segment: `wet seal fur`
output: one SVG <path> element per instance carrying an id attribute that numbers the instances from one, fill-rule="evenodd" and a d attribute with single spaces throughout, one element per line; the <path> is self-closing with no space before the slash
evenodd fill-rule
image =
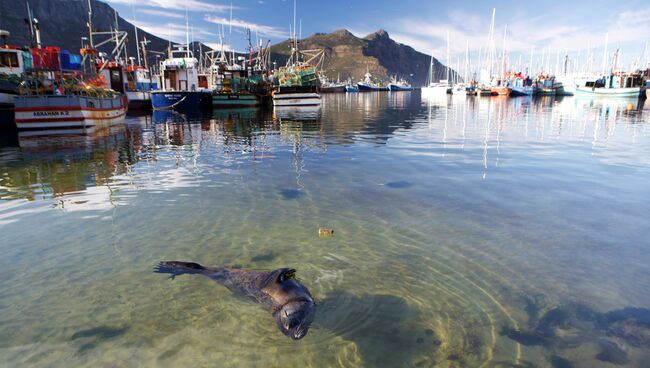
<path id="1" fill-rule="evenodd" d="M 233 268 L 205 267 L 195 262 L 169 261 L 162 261 L 154 268 L 154 272 L 171 274 L 170 278 L 185 274 L 197 274 L 206 276 L 224 286 L 233 292 L 250 298 L 266 307 L 272 314 L 281 332 L 295 340 L 301 339 L 306 335 L 315 315 L 315 303 L 307 288 L 298 282 L 295 278 L 296 269 L 282 268 L 272 271 L 249 271 Z"/>

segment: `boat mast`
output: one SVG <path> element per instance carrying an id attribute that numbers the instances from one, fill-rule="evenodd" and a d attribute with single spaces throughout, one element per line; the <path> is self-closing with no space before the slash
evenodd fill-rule
<path id="1" fill-rule="evenodd" d="M 189 41 L 189 27 L 188 10 L 186 6 L 186 57 L 188 58 L 190 57 L 189 46 L 190 48 Z"/>
<path id="2" fill-rule="evenodd" d="M 607 56 L 608 38 L 608 33 L 606 33 L 605 43 L 604 47 L 603 58 L 601 73 L 601 75 L 605 75 L 605 71 L 607 67 Z"/>
<path id="3" fill-rule="evenodd" d="M 530 57 L 529 62 L 528 73 L 527 73 L 530 78 L 533 74 L 533 59 L 534 49 L 534 45 L 531 45 Z"/>
<path id="4" fill-rule="evenodd" d="M 89 11 L 88 12 L 88 21 L 87 25 L 89 30 L 89 39 L 90 49 L 94 49 L 93 35 L 92 22 L 92 11 L 91 0 L 88 0 Z"/>
<path id="5" fill-rule="evenodd" d="M 507 23 L 504 28 L 504 33 L 502 47 L 502 61 L 501 65 L 502 77 L 502 82 L 506 81 L 505 80 L 506 72 L 506 41 L 507 27 Z"/>
<path id="6" fill-rule="evenodd" d="M 447 82 L 449 85 L 450 81 L 450 56 L 450 46 L 449 31 L 447 31 L 447 44 L 446 63 L 446 76 Z"/>
<path id="7" fill-rule="evenodd" d="M 136 24 L 136 18 L 135 7 L 132 1 L 132 9 L 133 17 L 134 29 L 136 45 L 137 57 L 138 62 L 138 66 L 141 66 L 141 62 L 140 45 L 138 35 L 138 28 Z"/>

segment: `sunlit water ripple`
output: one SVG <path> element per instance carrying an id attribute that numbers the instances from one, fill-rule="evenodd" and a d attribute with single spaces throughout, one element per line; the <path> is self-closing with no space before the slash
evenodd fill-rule
<path id="1" fill-rule="evenodd" d="M 0 251 L 0 366 L 177 366 L 450 367 L 577 367 L 642 366 L 650 357 L 650 243 L 646 233 L 650 223 L 650 109 L 636 101 L 430 97 L 416 93 L 327 95 L 320 109 L 267 112 L 252 110 L 217 111 L 211 118 L 194 120 L 168 113 L 128 118 L 126 123 L 86 135 L 20 136 L 0 148 Z M 205 264 L 271 269 L 290 265 L 318 302 L 317 318 L 307 337 L 297 342 L 282 336 L 269 313 L 205 278 L 185 276 L 171 281 L 151 271 L 163 259 L 193 260 Z M 335 236 L 321 239 L 316 232 L 321 225 L 335 229 Z"/>

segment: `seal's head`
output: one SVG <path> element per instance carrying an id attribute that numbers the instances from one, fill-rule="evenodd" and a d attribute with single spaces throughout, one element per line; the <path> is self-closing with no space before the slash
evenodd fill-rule
<path id="1" fill-rule="evenodd" d="M 315 315 L 315 303 L 308 290 L 295 279 L 295 270 L 285 268 L 274 271 L 273 283 L 271 282 L 268 289 L 269 293 L 276 302 L 278 306 L 273 315 L 280 330 L 287 336 L 295 340 L 303 338 L 307 333 Z"/>
<path id="2" fill-rule="evenodd" d="M 275 312 L 274 317 L 279 328 L 285 335 L 295 340 L 303 338 L 307 333 L 314 318 L 315 306 L 314 301 L 310 299 L 308 300 L 300 300 L 292 301 L 282 306 L 281 309 Z"/>

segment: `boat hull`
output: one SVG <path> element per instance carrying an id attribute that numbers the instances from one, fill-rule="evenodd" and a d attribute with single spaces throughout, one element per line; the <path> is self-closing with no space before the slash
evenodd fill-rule
<path id="1" fill-rule="evenodd" d="M 510 93 L 510 96 L 531 96 L 533 95 L 535 91 L 533 87 L 513 87 Z"/>
<path id="2" fill-rule="evenodd" d="M 171 109 L 180 111 L 204 108 L 210 106 L 211 99 L 211 95 L 209 92 L 199 91 L 153 91 L 151 94 L 151 103 L 153 109 L 159 109 L 163 110 L 167 109 Z"/>
<path id="3" fill-rule="evenodd" d="M 110 125 L 123 120 L 127 110 L 128 102 L 126 96 L 120 95 L 113 98 L 100 98 L 80 96 L 16 96 L 15 101 L 15 119 L 17 128 L 22 130 L 29 129 L 74 128 L 85 128 Z"/>
<path id="4" fill-rule="evenodd" d="M 149 91 L 125 91 L 128 98 L 129 104 L 129 109 L 132 110 L 151 109 L 151 95 Z"/>
<path id="5" fill-rule="evenodd" d="M 354 93 L 359 92 L 359 90 L 358 86 L 348 85 L 349 86 L 345 86 L 345 92 L 349 92 Z"/>
<path id="6" fill-rule="evenodd" d="M 254 107 L 260 105 L 260 97 L 254 94 L 231 94 L 224 93 L 220 94 L 216 94 L 212 96 L 212 106 L 216 108 L 223 108 L 246 107 Z"/>
<path id="7" fill-rule="evenodd" d="M 357 85 L 359 92 L 367 92 L 378 91 L 382 91 L 382 87 L 376 86 L 371 85 L 363 83 L 358 83 Z"/>
<path id="8" fill-rule="evenodd" d="M 273 106 L 315 106 L 321 104 L 321 98 L 318 93 L 310 92 L 305 93 L 279 93 L 273 95 Z"/>
<path id="9" fill-rule="evenodd" d="M 502 86 L 498 87 L 495 87 L 491 88 L 492 95 L 493 94 L 494 94 L 502 96 L 509 96 L 511 91 L 512 90 L 508 87 Z"/>
<path id="10" fill-rule="evenodd" d="M 388 89 L 390 91 L 411 91 L 415 89 L 411 86 L 405 86 L 394 84 L 390 83 L 392 84 L 389 84 Z"/>
<path id="11" fill-rule="evenodd" d="M 341 85 L 339 86 L 321 87 L 320 90 L 321 93 L 342 93 L 346 92 L 346 87 L 345 85 Z"/>
<path id="12" fill-rule="evenodd" d="M 581 87 L 576 87 L 575 91 L 575 95 L 580 96 L 612 97 L 629 98 L 637 98 L 642 95 L 642 87 L 618 88 L 603 88 Z"/>
<path id="13" fill-rule="evenodd" d="M 432 87 L 424 87 L 420 90 L 424 93 L 429 94 L 438 94 L 443 95 L 448 93 L 449 87 L 447 86 L 436 86 Z"/>

